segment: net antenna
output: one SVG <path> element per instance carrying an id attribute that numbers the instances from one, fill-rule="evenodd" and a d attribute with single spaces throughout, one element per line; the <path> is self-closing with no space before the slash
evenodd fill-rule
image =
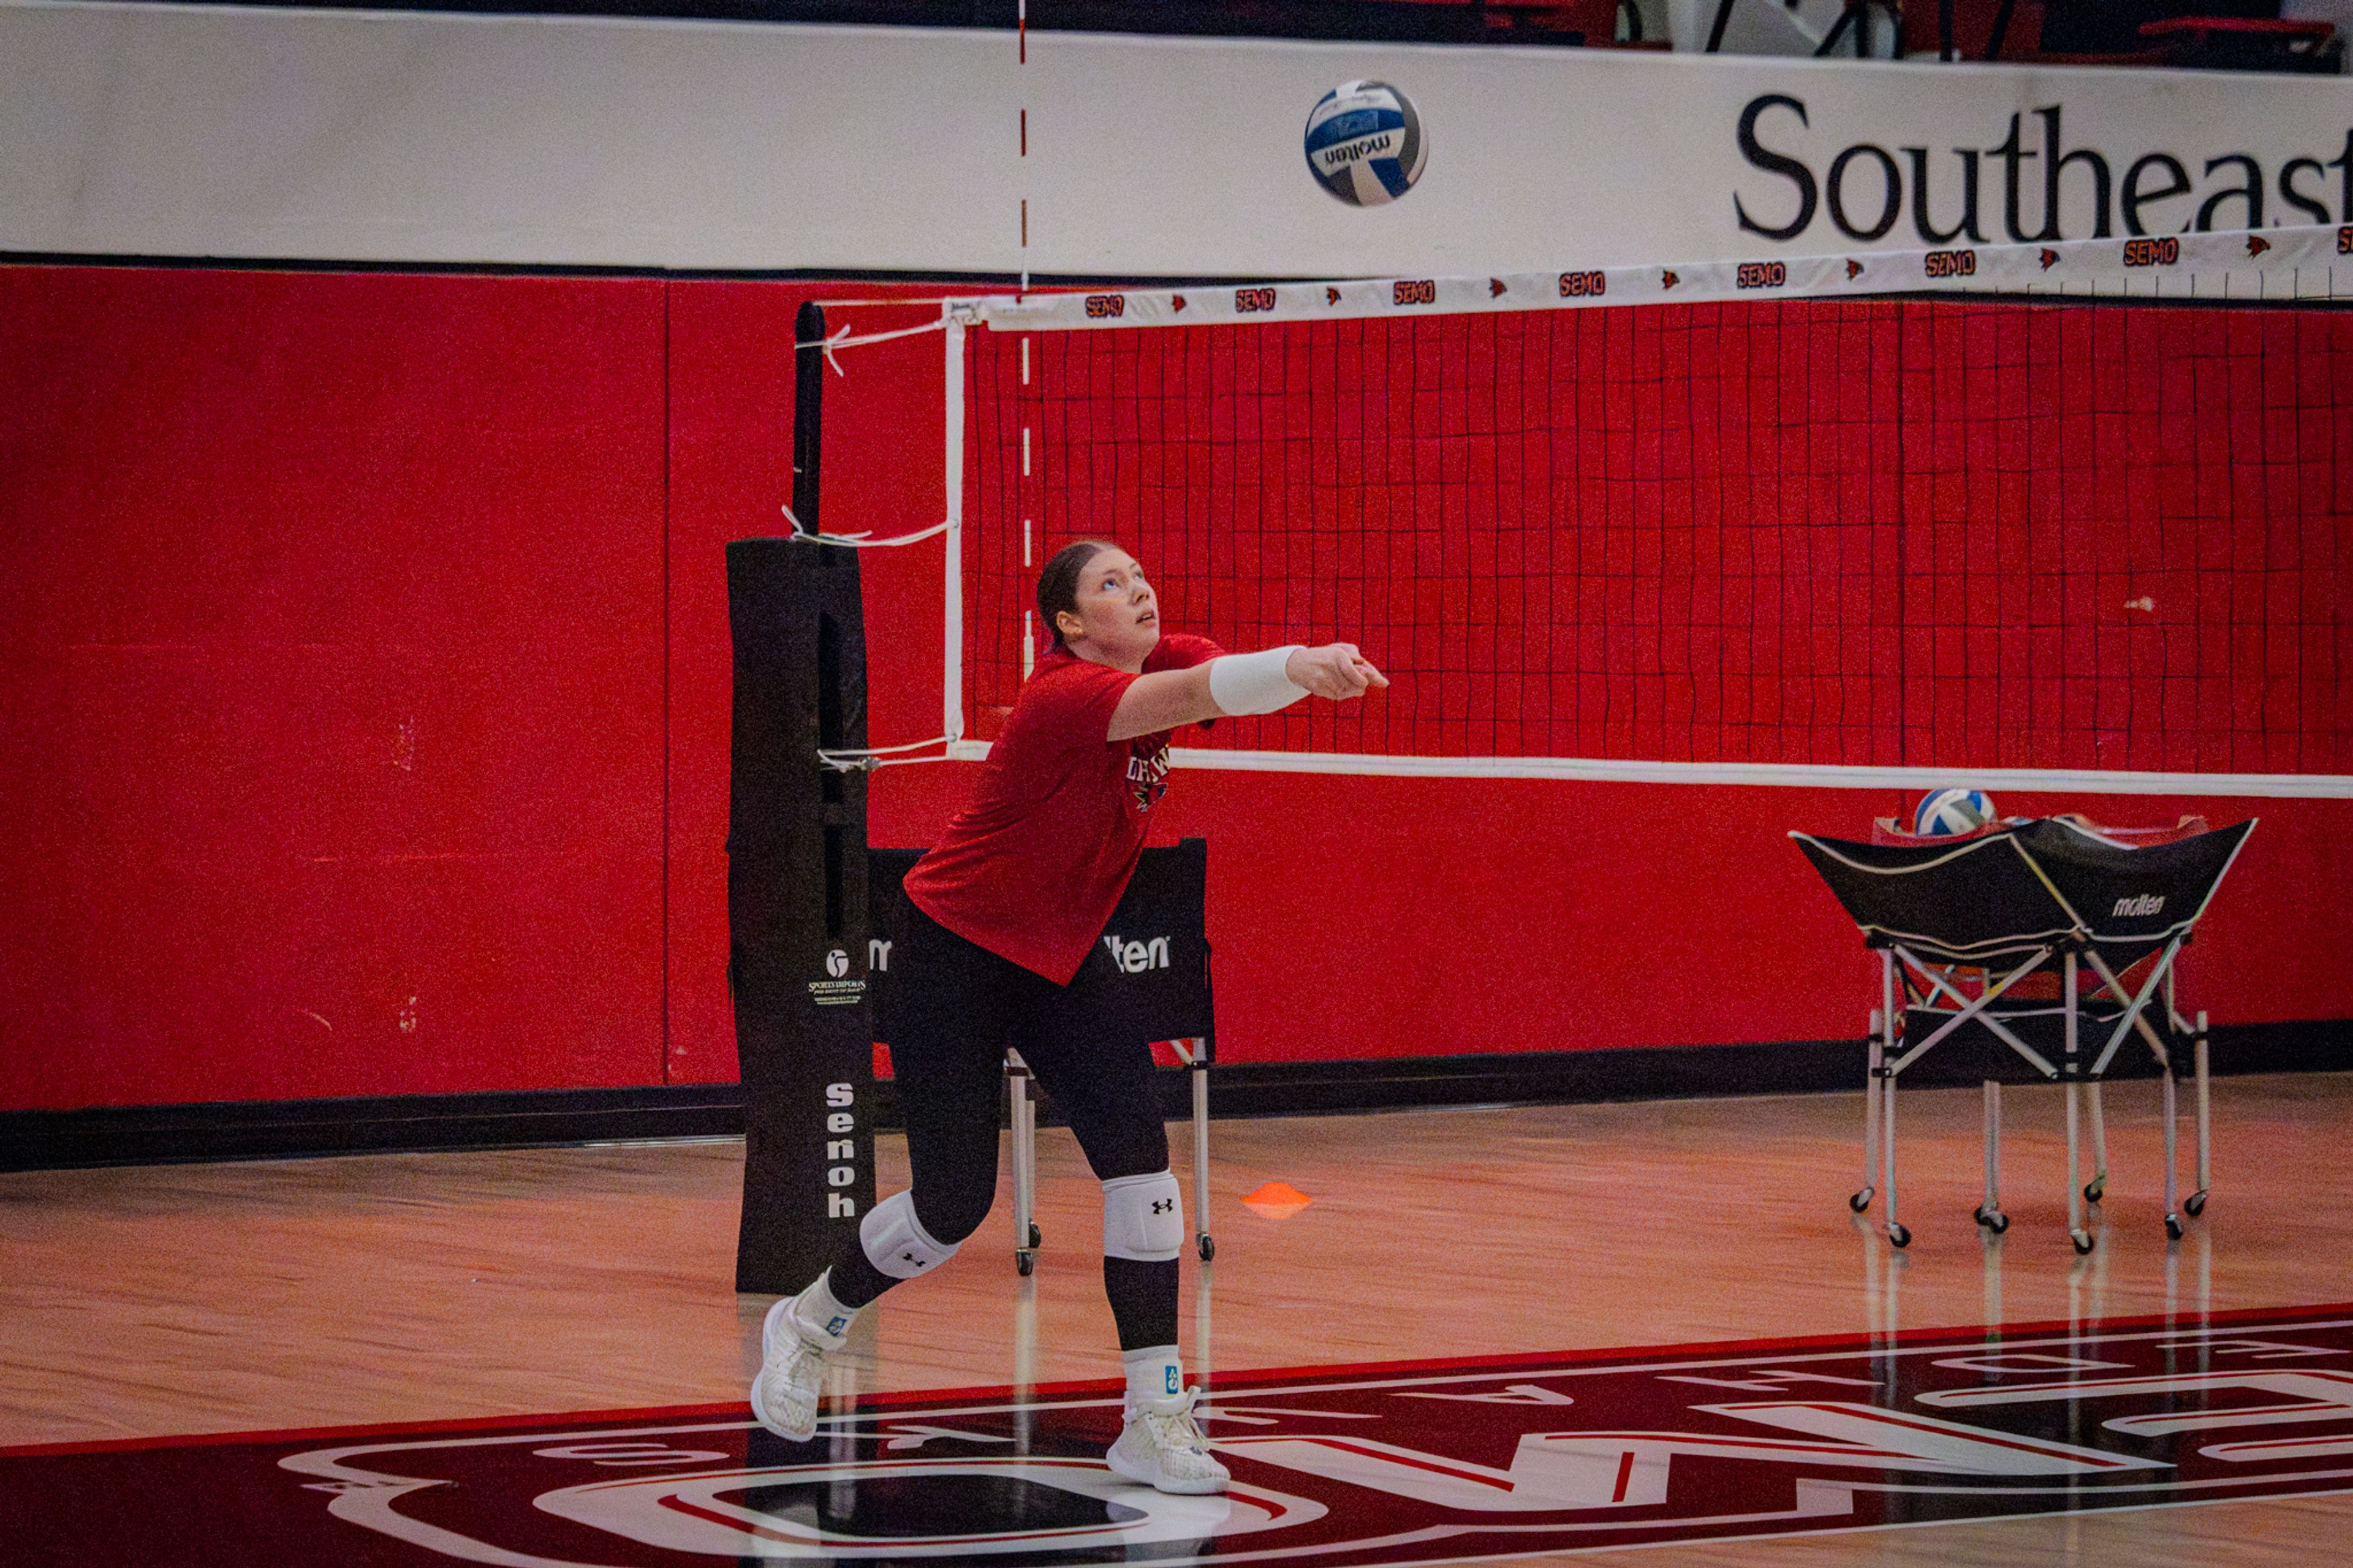
<path id="1" fill-rule="evenodd" d="M 947 510 L 943 745 L 950 758 L 985 758 L 1033 658 L 1035 567 L 1071 537 L 1118 538 L 1155 575 L 1165 623 L 1236 648 L 1354 640 L 1396 683 L 1376 699 L 1220 722 L 1215 745 L 1177 749 L 1177 765 L 1249 770 L 1894 788 L 1945 785 L 2195 795 L 2353 795 L 2353 474 L 2337 458 L 2353 437 L 2352 226 L 1553 272 L 1006 295 L 942 304 L 944 376 Z"/>

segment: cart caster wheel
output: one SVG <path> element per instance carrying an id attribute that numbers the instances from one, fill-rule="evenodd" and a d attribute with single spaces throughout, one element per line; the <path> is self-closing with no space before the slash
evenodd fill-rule
<path id="1" fill-rule="evenodd" d="M 1977 1224 L 1982 1226 L 1989 1224 L 1989 1216 L 1993 1212 L 1985 1205 L 1981 1205 L 1972 1210 L 1972 1217 Z"/>
<path id="2" fill-rule="evenodd" d="M 2075 1251 L 2079 1256 L 2090 1253 L 2094 1246 L 2094 1238 L 2086 1232 L 2079 1230 L 2070 1233 L 2072 1243 Z"/>
<path id="3" fill-rule="evenodd" d="M 2208 1195 L 2207 1192 L 2202 1189 L 2189 1195 L 2186 1200 L 2183 1206 L 2187 1213 L 2193 1217 L 2200 1215 L 2206 1205 Z"/>
<path id="4" fill-rule="evenodd" d="M 2006 1232 L 2010 1223 L 2010 1216 L 1999 1210 L 1988 1211 L 1981 1222 L 1992 1235 L 1999 1236 Z"/>
<path id="5" fill-rule="evenodd" d="M 2087 1202 L 2096 1204 L 2101 1202 L 2104 1196 L 2105 1189 L 2104 1180 L 2095 1180 L 2084 1186 L 2084 1196 Z"/>
<path id="6" fill-rule="evenodd" d="M 1038 1225 L 1033 1222 L 1029 1228 L 1028 1237 L 1029 1249 L 1033 1251 L 1042 1246 L 1042 1233 Z"/>
<path id="7" fill-rule="evenodd" d="M 1022 1277 L 1027 1278 L 1033 1274 L 1036 1261 L 1035 1254 L 1028 1249 L 1017 1249 L 1015 1256 L 1017 1272 Z"/>
<path id="8" fill-rule="evenodd" d="M 1908 1228 L 1900 1224 L 1892 1224 L 1887 1230 L 1887 1239 L 1894 1248 L 1900 1250 L 1907 1247 L 1912 1237 Z"/>
<path id="9" fill-rule="evenodd" d="M 1215 1255 L 1215 1246 L 1213 1238 L 1205 1233 L 1198 1237 L 1197 1249 L 1200 1260 L 1205 1263 L 1212 1261 Z"/>
<path id="10" fill-rule="evenodd" d="M 1851 1211 L 1859 1214 L 1865 1212 L 1875 1195 L 1875 1187 L 1866 1186 L 1850 1196 L 1849 1204 Z"/>
<path id="11" fill-rule="evenodd" d="M 2168 1237 L 2173 1240 L 2181 1239 L 2184 1234 L 2184 1228 L 2180 1220 L 2177 1215 L 2168 1215 L 2165 1220 L 2165 1227 Z"/>

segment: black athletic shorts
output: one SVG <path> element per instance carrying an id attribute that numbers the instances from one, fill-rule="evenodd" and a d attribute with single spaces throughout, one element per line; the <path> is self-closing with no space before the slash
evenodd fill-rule
<path id="1" fill-rule="evenodd" d="M 907 1130 L 915 1205 L 926 1230 L 942 1241 L 959 1241 L 984 1219 L 995 1191 L 1005 1050 L 1015 1047 L 1066 1117 L 1099 1179 L 1149 1173 L 1168 1167 L 1167 1138 L 1155 1101 L 1149 1042 L 1136 1036 L 1105 1033 L 1103 989 L 1116 973 L 1108 951 L 1098 942 L 1068 987 L 1053 983 L 945 929 L 904 900 L 888 973 L 885 1025 L 902 1114 Z"/>

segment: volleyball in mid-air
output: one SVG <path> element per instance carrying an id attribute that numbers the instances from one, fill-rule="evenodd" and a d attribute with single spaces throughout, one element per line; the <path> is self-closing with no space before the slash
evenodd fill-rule
<path id="1" fill-rule="evenodd" d="M 1920 800 L 1914 815 L 1914 832 L 1922 837 L 1960 836 L 1973 832 L 1994 819 L 1995 806 L 1988 795 L 1974 789 L 1953 787 L 1931 791 Z"/>
<path id="2" fill-rule="evenodd" d="M 1358 207 L 1384 205 L 1404 195 L 1421 175 L 1427 149 L 1419 115 L 1407 95 L 1387 83 L 1357 79 L 1335 87 L 1317 102 L 1307 120 L 1303 149 L 1311 172 L 1326 191 L 1338 199 Z"/>

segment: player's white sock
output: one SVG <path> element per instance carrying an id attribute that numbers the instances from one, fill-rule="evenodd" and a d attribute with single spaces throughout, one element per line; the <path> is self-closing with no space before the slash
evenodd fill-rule
<path id="1" fill-rule="evenodd" d="M 1179 1347 L 1174 1343 L 1123 1352 L 1126 1380 L 1125 1409 L 1131 1415 L 1150 1403 L 1180 1395 L 1184 1389 Z"/>
<path id="2" fill-rule="evenodd" d="M 842 1305 L 830 1290 L 830 1269 L 827 1269 L 792 1301 L 790 1310 L 796 1325 L 805 1336 L 817 1342 L 828 1350 L 839 1348 L 859 1310 Z"/>

